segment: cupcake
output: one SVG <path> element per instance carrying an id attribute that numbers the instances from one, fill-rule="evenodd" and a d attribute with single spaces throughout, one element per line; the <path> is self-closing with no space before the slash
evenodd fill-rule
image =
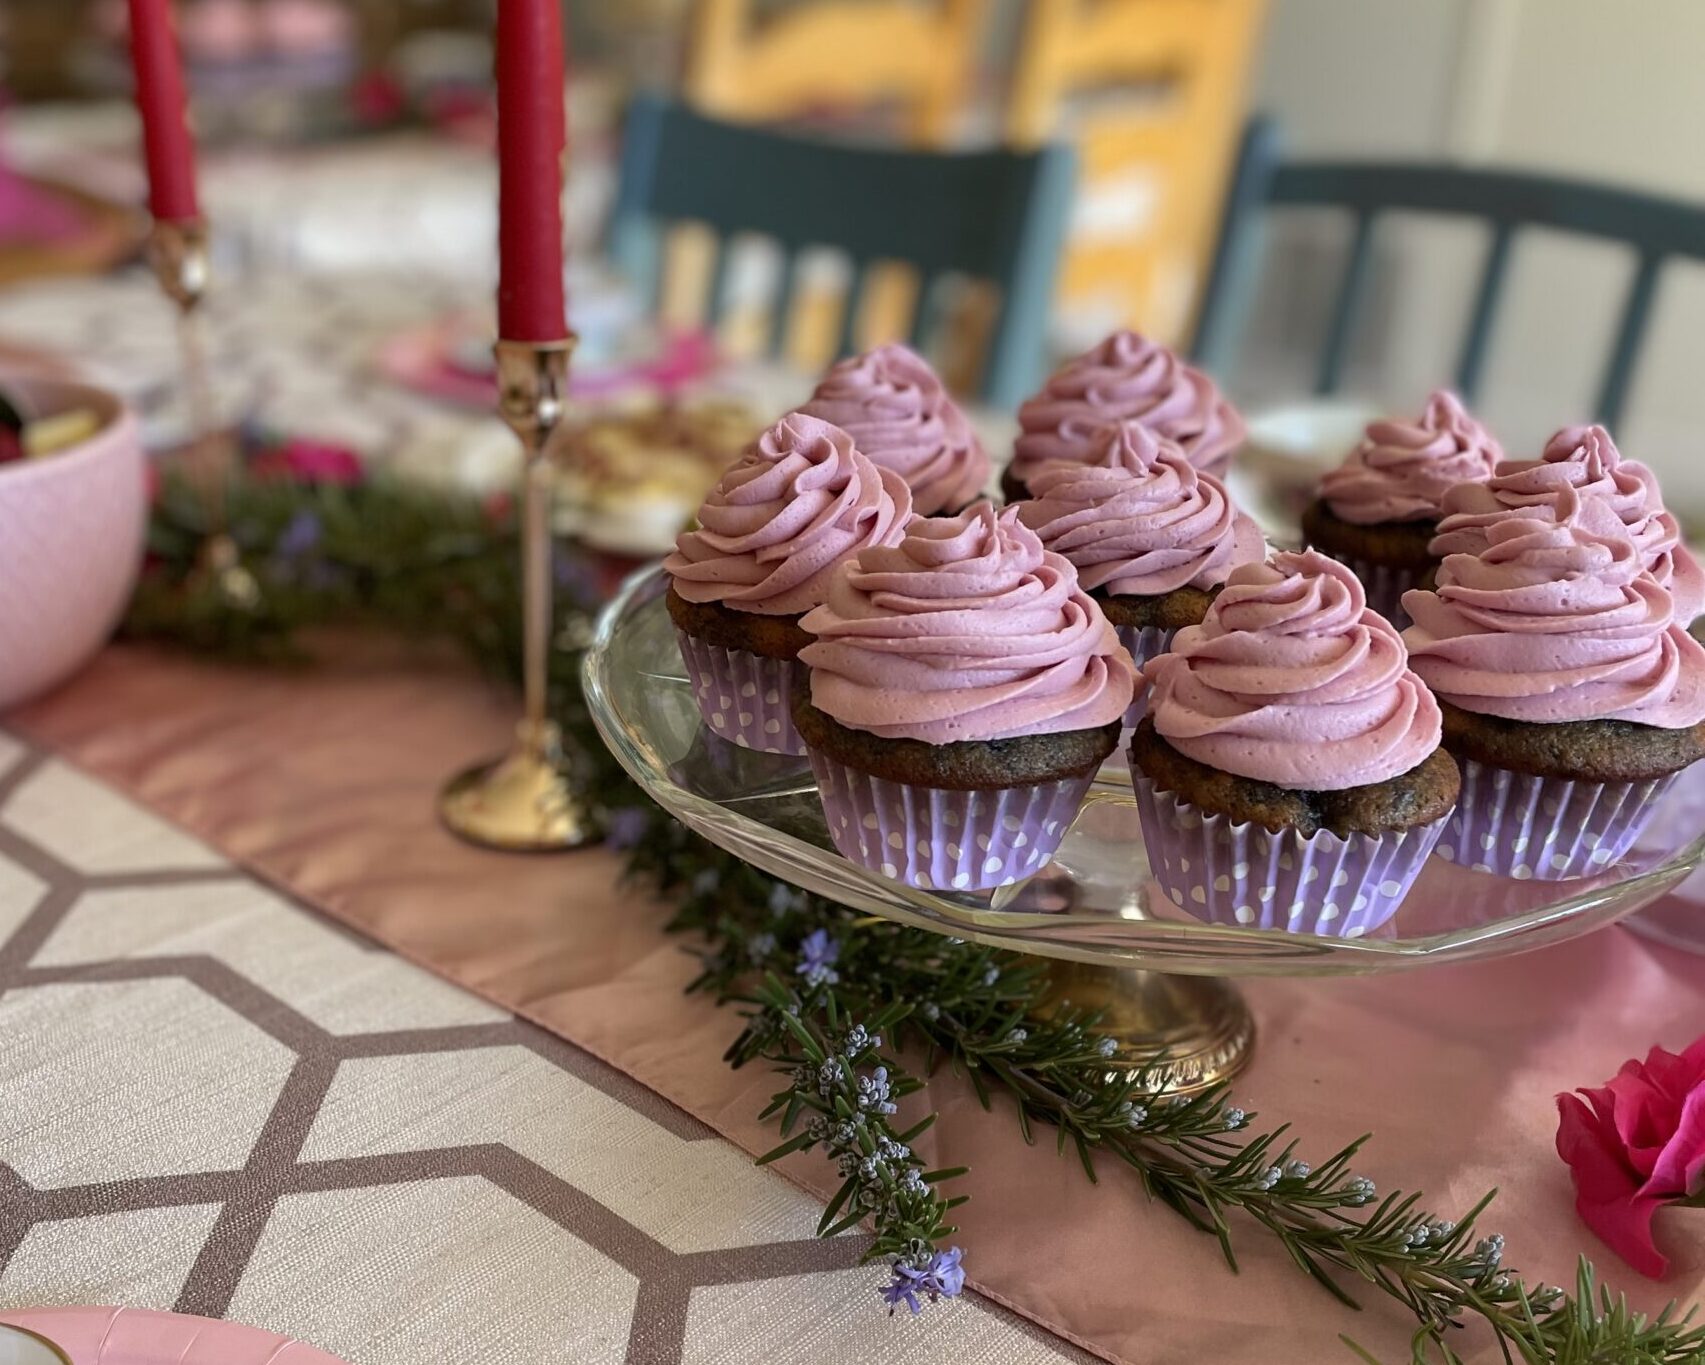
<path id="1" fill-rule="evenodd" d="M 1047 550 L 1011 508 L 999 513 L 986 500 L 954 517 L 913 520 L 898 544 L 866 548 L 833 575 L 827 601 L 803 620 L 814 641 L 799 654 L 809 680 L 794 701 L 795 722 L 808 747 L 831 837 L 847 859 L 915 887 L 979 891 L 1016 881 L 1044 867 L 1059 844 L 1100 765 L 1112 751 L 1137 682 L 1136 670 L 1096 604 L 1081 590 L 1069 561 Z"/>
<path id="2" fill-rule="evenodd" d="M 1179 445 L 1132 420 L 1105 427 L 1098 452 L 1088 464 L 1057 460 L 1042 465 L 1030 479 L 1031 500 L 1018 504 L 1019 519 L 1039 535 L 1044 548 L 1063 555 L 1075 567 L 1080 585 L 1094 597 L 1139 666 L 1168 647 L 1176 629 L 1202 622 L 1214 595 L 1237 564 L 1264 560 L 1268 548 L 1255 521 L 1235 507 L 1219 479 L 1195 469 Z M 1145 706 L 1139 697 L 1125 720 L 1135 726 Z"/>
<path id="3" fill-rule="evenodd" d="M 871 462 L 901 474 L 911 488 L 914 510 L 920 515 L 959 511 L 981 494 L 990 476 L 990 460 L 968 420 L 926 361 L 904 345 L 888 344 L 839 362 L 827 373 L 802 411 L 844 428 Z"/>
<path id="4" fill-rule="evenodd" d="M 1643 566 L 1640 554 L 1628 536 L 1592 534 L 1580 522 L 1505 516 L 1487 524 L 1483 551 L 1447 555 L 1438 571 L 1436 591 L 1410 591 L 1404 602 L 1415 623 L 1404 633 L 1414 668 L 1438 696 L 1443 711 L 1444 743 L 1463 765 L 1463 798 L 1439 847 L 1440 854 L 1478 869 L 1518 878 L 1562 879 L 1598 873 L 1628 851 L 1650 818 L 1656 801 L 1681 770 L 1705 755 L 1705 649 L 1675 622 L 1672 597 Z"/>
<path id="5" fill-rule="evenodd" d="M 776 422 L 721 478 L 698 511 L 698 528 L 682 533 L 663 567 L 670 577 L 667 605 L 703 719 L 716 735 L 740 745 L 775 753 L 804 754 L 791 722 L 791 698 L 795 659 L 809 638 L 800 627 L 801 616 L 824 601 L 833 569 L 867 546 L 896 544 L 911 517 L 910 491 L 898 473 L 879 469 L 859 452 L 845 430 L 797 411 Z"/>
<path id="6" fill-rule="evenodd" d="M 1408 664 L 1401 638 L 1386 620 L 1367 608 L 1363 586 L 1348 567 L 1313 550 L 1235 568 L 1201 625 L 1178 631 L 1171 651 L 1150 660 L 1142 670 L 1151 687 L 1148 713 L 1135 732 L 1129 756 L 1151 873 L 1172 903 L 1207 922 L 1351 937 L 1371 932 L 1394 914 L 1444 827 L 1460 787 L 1456 764 L 1440 747 L 1440 708 Z"/>
<path id="7" fill-rule="evenodd" d="M 1674 598 L 1676 619 L 1685 627 L 1705 611 L 1705 571 L 1683 542 L 1677 520 L 1665 509 L 1655 474 L 1641 462 L 1623 460 L 1607 429 L 1597 425 L 1565 427 L 1554 435 L 1538 460 L 1502 462 L 1484 486 L 1453 489 L 1444 500 L 1445 517 L 1431 548 L 1437 558 L 1454 553 L 1479 554 L 1487 544 L 1487 526 L 1508 516 L 1539 517 L 1560 522 L 1576 504 L 1565 499 L 1566 492 L 1609 505 L 1638 551 L 1643 565 Z"/>
<path id="8" fill-rule="evenodd" d="M 1401 606 L 1402 593 L 1421 584 L 1438 562 L 1431 545 L 1448 491 L 1459 484 L 1484 484 L 1503 455 L 1497 441 L 1468 413 L 1454 393 L 1434 391 L 1421 417 L 1413 423 L 1386 419 L 1372 423 L 1343 465 L 1322 477 L 1317 498 L 1303 512 L 1302 527 L 1306 543 L 1349 565 L 1362 580 L 1371 606 L 1400 629 L 1408 623 Z"/>
<path id="9" fill-rule="evenodd" d="M 1019 407 L 1020 431 L 1012 461 L 1003 475 L 1002 490 L 1010 502 L 1024 498 L 1030 477 L 1043 464 L 1051 460 L 1091 461 L 1101 448 L 1100 428 L 1129 418 L 1178 443 L 1195 466 L 1221 476 L 1245 434 L 1244 421 L 1207 375 L 1183 362 L 1174 352 L 1129 330 L 1120 330 L 1052 375 L 1039 393 Z"/>

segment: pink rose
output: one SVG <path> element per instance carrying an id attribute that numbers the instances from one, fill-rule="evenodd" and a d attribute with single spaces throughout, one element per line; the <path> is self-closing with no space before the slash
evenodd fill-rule
<path id="1" fill-rule="evenodd" d="M 1705 1035 L 1678 1056 L 1654 1046 L 1643 1064 L 1630 1059 L 1603 1088 L 1582 1090 L 1557 1097 L 1560 1120 L 1556 1144 L 1559 1155 L 1569 1165 L 1577 1193 L 1577 1209 L 1584 1221 L 1637 1271 L 1655 1278 L 1666 1272 L 1667 1260 L 1654 1245 L 1651 1222 L 1659 1206 L 1694 1199 L 1705 1193 Z"/>
<path id="2" fill-rule="evenodd" d="M 362 464 L 358 456 L 344 446 L 303 438 L 292 438 L 256 457 L 251 466 L 251 474 L 260 480 L 283 479 L 295 482 L 350 486 L 361 483 L 364 477 Z"/>
<path id="3" fill-rule="evenodd" d="M 368 125 L 387 124 L 401 117 L 406 110 L 407 101 L 405 93 L 395 77 L 382 70 L 373 70 L 364 74 L 355 81 L 349 93 L 351 108 L 357 120 Z"/>

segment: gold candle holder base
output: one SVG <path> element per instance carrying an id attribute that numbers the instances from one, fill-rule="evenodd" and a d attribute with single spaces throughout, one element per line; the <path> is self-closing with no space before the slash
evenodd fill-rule
<path id="1" fill-rule="evenodd" d="M 1254 1022 L 1241 995 L 1229 982 L 1218 978 L 1178 975 L 1133 968 L 1113 968 L 1062 960 L 1049 963 L 1049 1002 L 1056 1007 L 1068 1001 L 1077 1008 L 1104 1012 L 1097 1030 L 1112 1037 L 1119 1046 L 1111 1066 L 1131 1070 L 1150 1067 L 1150 1077 L 1171 1093 L 1188 1095 L 1227 1081 L 1241 1072 L 1251 1056 L 1255 1034 Z"/>
<path id="2" fill-rule="evenodd" d="M 524 852 L 558 851 L 585 845 L 597 836 L 574 792 L 565 771 L 557 728 L 547 722 L 544 734 L 533 734 L 524 720 L 518 728 L 516 748 L 505 757 L 464 770 L 446 785 L 439 798 L 439 816 L 452 832 L 471 843 L 498 850 Z"/>
<path id="3" fill-rule="evenodd" d="M 548 656 L 552 619 L 549 438 L 563 417 L 569 359 L 576 339 L 571 336 L 551 343 L 498 341 L 495 348 L 500 390 L 500 414 L 520 439 L 525 457 L 521 520 L 524 716 L 517 728 L 515 746 L 507 755 L 459 773 L 442 789 L 437 803 L 441 820 L 453 833 L 470 842 L 499 851 L 538 852 L 568 850 L 594 842 L 599 837 L 595 820 L 574 789 L 556 726 L 547 719 Z"/>

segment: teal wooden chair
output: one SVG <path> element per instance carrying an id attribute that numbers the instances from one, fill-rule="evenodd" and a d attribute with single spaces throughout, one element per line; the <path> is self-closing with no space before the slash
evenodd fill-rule
<path id="1" fill-rule="evenodd" d="M 1223 366 L 1249 291 L 1260 220 L 1268 207 L 1335 206 L 1351 214 L 1355 228 L 1316 368 L 1316 393 L 1336 391 L 1369 275 L 1371 242 L 1378 220 L 1392 212 L 1414 212 L 1481 219 L 1488 227 L 1487 249 L 1457 355 L 1455 386 L 1470 401 L 1478 389 L 1517 234 L 1526 228 L 1544 228 L 1626 243 L 1636 262 L 1600 378 L 1595 417 L 1613 428 L 1621 416 L 1649 320 L 1662 266 L 1673 256 L 1705 260 L 1705 205 L 1562 178 L 1443 164 L 1283 160 L 1279 133 L 1273 122 L 1258 118 L 1247 129 L 1228 194 L 1220 235 L 1191 350 L 1205 364 Z"/>
<path id="2" fill-rule="evenodd" d="M 719 122 L 655 96 L 638 96 L 628 109 L 610 243 L 619 265 L 656 299 L 663 228 L 685 222 L 707 224 L 719 238 L 706 316 L 714 326 L 724 314 L 730 238 L 751 233 L 777 242 L 786 257 L 782 284 L 770 306 L 770 349 L 779 354 L 792 308 L 801 250 L 834 247 L 852 258 L 853 278 L 843 308 L 838 352 L 850 352 L 859 303 L 870 267 L 882 261 L 903 261 L 918 270 L 921 281 L 908 339 L 927 354 L 938 317 L 930 305 L 946 276 L 963 275 L 992 283 L 1001 293 L 979 391 L 989 404 L 1014 406 L 1043 375 L 1049 312 L 1071 199 L 1074 165 L 1070 149 L 1051 145 L 1035 151 L 940 152 L 870 148 L 824 142 L 760 128 Z"/>

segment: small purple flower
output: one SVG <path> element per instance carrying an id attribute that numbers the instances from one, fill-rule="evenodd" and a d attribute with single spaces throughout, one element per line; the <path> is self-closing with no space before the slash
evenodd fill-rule
<path id="1" fill-rule="evenodd" d="M 882 1299 L 888 1304 L 890 1315 L 904 1302 L 914 1315 L 921 1311 L 920 1296 L 928 1298 L 932 1304 L 942 1297 L 956 1297 L 962 1292 L 965 1276 L 961 1267 L 962 1251 L 957 1246 L 944 1251 L 936 1251 L 922 1268 L 902 1260 L 896 1260 L 891 1266 L 893 1281 L 881 1290 Z"/>
<path id="2" fill-rule="evenodd" d="M 839 944 L 827 934 L 826 930 L 818 928 L 804 938 L 800 946 L 800 959 L 796 970 L 811 987 L 836 984 L 839 978 L 833 967 L 839 956 Z"/>
<path id="3" fill-rule="evenodd" d="M 323 591 L 336 587 L 340 577 L 338 568 L 317 555 L 323 536 L 323 526 L 318 514 L 304 507 L 296 512 L 274 542 L 272 554 L 274 571 L 284 580 L 298 580 L 310 590 Z"/>
<path id="4" fill-rule="evenodd" d="M 558 546 L 552 558 L 553 588 L 578 602 L 585 603 L 600 601 L 598 576 L 596 570 L 579 554 Z"/>
<path id="5" fill-rule="evenodd" d="M 859 1076 L 857 1084 L 857 1101 L 859 1109 L 883 1115 L 893 1115 L 898 1109 L 890 1100 L 891 1088 L 886 1068 L 878 1066 L 869 1076 Z"/>
<path id="6" fill-rule="evenodd" d="M 296 512 L 279 536 L 273 550 L 280 559 L 291 562 L 299 561 L 307 556 L 319 545 L 323 530 L 320 518 L 312 509 L 303 508 Z"/>
<path id="7" fill-rule="evenodd" d="M 646 808 L 638 806 L 617 808 L 610 813 L 606 821 L 606 844 L 611 850 L 622 851 L 635 847 L 643 837 L 649 825 L 650 813 Z"/>

